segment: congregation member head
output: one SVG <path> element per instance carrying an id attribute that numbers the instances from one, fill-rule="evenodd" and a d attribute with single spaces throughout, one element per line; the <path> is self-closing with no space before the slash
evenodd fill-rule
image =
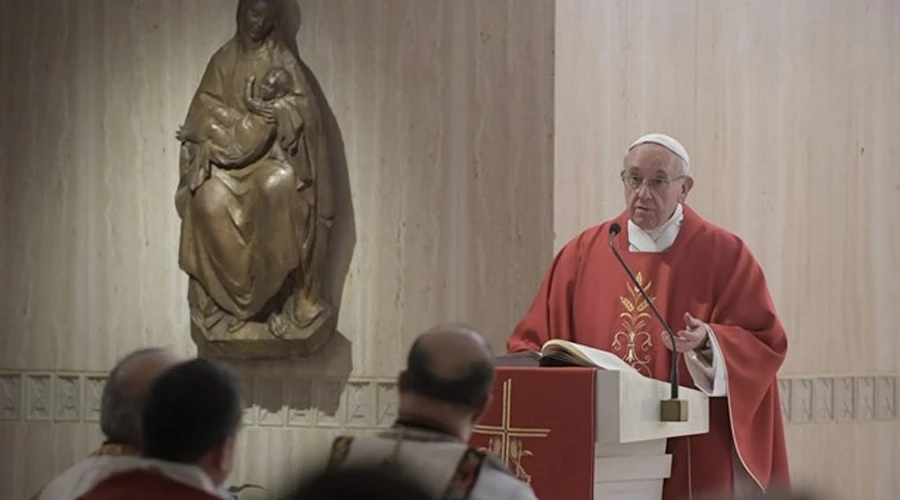
<path id="1" fill-rule="evenodd" d="M 468 440 L 474 427 L 489 403 L 494 377 L 491 349 L 481 335 L 471 327 L 455 324 L 436 327 L 420 335 L 413 343 L 407 357 L 406 369 L 401 372 L 398 380 L 399 396 L 398 414 L 401 420 L 433 424 L 464 441 Z"/>
<path id="2" fill-rule="evenodd" d="M 469 498 L 473 500 L 486 500 L 498 498 L 533 500 L 535 495 L 528 485 L 519 481 L 496 456 L 470 447 L 468 442 L 476 424 L 490 403 L 494 376 L 491 349 L 481 334 L 472 327 L 459 324 L 439 325 L 419 335 L 410 348 L 405 366 L 398 378 L 399 397 L 398 416 L 391 428 L 373 436 L 341 436 L 334 441 L 329 459 L 330 469 L 377 466 L 397 471 L 427 487 L 429 494 L 436 498 Z"/>
<path id="3" fill-rule="evenodd" d="M 222 486 L 231 472 L 235 442 L 242 416 L 242 403 L 239 376 L 228 364 L 208 359 L 193 359 L 175 365 L 157 378 L 146 397 L 141 419 L 142 457 L 104 470 L 79 500 L 103 500 L 128 497 L 134 500 L 155 500 L 171 498 L 186 500 L 220 500 L 228 497 Z"/>
<path id="4" fill-rule="evenodd" d="M 145 348 L 133 352 L 122 359 L 111 371 L 105 385 L 101 398 L 101 406 L 100 425 L 108 446 L 118 446 L 124 449 L 139 450 L 141 446 L 141 414 L 145 398 L 151 386 L 163 372 L 178 362 L 180 358 L 169 349 L 157 348 Z"/>
<path id="5" fill-rule="evenodd" d="M 142 409 L 146 394 L 154 381 L 166 370 L 178 362 L 180 358 L 170 349 L 153 347 L 139 349 L 128 354 L 118 361 L 109 373 L 101 396 L 100 427 L 105 439 L 104 443 L 90 456 L 67 469 L 47 485 L 34 497 L 43 500 L 70 498 L 75 488 L 82 484 L 98 470 L 105 467 L 117 457 L 134 456 L 140 453 L 141 441 L 140 422 Z"/>
<path id="6" fill-rule="evenodd" d="M 143 456 L 168 462 L 198 466 L 217 485 L 222 484 L 231 472 L 235 441 L 242 418 L 241 382 L 236 372 L 229 365 L 214 360 L 199 358 L 177 365 L 159 377 L 147 398 L 143 414 Z"/>

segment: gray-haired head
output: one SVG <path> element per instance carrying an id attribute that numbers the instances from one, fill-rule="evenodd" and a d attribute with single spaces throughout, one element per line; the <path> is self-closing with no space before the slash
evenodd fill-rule
<path id="1" fill-rule="evenodd" d="M 150 387 L 159 375 L 179 361 L 179 357 L 167 348 L 143 348 L 130 353 L 118 361 L 109 374 L 102 394 L 100 421 L 101 429 L 108 442 L 127 445 L 139 448 L 141 437 L 140 422 L 144 399 Z"/>
<path id="2" fill-rule="evenodd" d="M 623 167 L 620 174 L 623 184 L 626 206 L 630 221 L 645 231 L 654 230 L 672 218 L 679 206 L 685 202 L 693 184 L 690 168 L 690 160 L 686 150 L 677 140 L 664 134 L 652 133 L 638 138 L 627 150 L 623 160 Z"/>
<path id="3" fill-rule="evenodd" d="M 631 144 L 625 152 L 625 156 L 636 147 L 643 144 L 657 144 L 667 149 L 677 157 L 678 163 L 677 175 L 692 178 L 690 163 L 690 158 L 684 146 L 677 140 L 667 135 L 658 133 L 650 133 L 639 138 Z"/>

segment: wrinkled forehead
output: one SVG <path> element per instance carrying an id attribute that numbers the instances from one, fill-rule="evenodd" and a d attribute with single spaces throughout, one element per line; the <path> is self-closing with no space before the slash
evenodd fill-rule
<path id="1" fill-rule="evenodd" d="M 633 173 L 646 176 L 655 175 L 666 175 L 672 177 L 676 176 L 678 165 L 678 157 L 674 153 L 663 146 L 652 143 L 647 143 L 636 146 L 627 153 L 624 159 L 624 169 L 625 173 Z"/>

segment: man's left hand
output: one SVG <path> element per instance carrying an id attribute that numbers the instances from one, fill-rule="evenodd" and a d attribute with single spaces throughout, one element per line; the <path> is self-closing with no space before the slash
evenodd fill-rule
<path id="1" fill-rule="evenodd" d="M 675 337 L 675 348 L 678 352 L 683 353 L 689 352 L 698 349 L 705 345 L 708 339 L 708 332 L 707 325 L 703 322 L 693 317 L 687 312 L 684 317 L 685 319 L 686 329 L 676 332 Z M 663 344 L 670 350 L 674 349 L 666 332 L 662 332 L 662 338 Z"/>

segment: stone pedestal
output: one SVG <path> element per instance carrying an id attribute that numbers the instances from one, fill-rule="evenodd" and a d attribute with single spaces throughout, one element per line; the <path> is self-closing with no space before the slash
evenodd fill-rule
<path id="1" fill-rule="evenodd" d="M 327 306 L 310 325 L 300 329 L 289 323 L 285 335 L 275 336 L 267 323 L 248 322 L 237 328 L 231 329 L 221 324 L 207 330 L 192 320 L 191 327 L 191 335 L 198 348 L 198 356 L 237 359 L 257 359 L 304 358 L 310 356 L 326 343 L 336 329 L 337 316 L 331 306 Z"/>

